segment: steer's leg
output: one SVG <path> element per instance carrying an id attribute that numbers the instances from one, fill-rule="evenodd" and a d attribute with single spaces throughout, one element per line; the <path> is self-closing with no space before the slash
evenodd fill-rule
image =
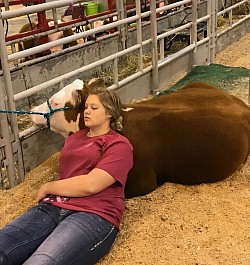
<path id="1" fill-rule="evenodd" d="M 125 197 L 128 199 L 132 197 L 141 196 L 149 193 L 156 189 L 158 185 L 157 184 L 157 178 L 156 173 L 153 169 L 153 168 L 145 164 L 139 166 L 138 164 L 130 171 L 129 176 L 126 184 L 125 191 Z"/>

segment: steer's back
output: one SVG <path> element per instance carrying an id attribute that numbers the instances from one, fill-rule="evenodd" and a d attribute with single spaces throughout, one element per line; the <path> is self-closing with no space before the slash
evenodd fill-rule
<path id="1" fill-rule="evenodd" d="M 143 101 L 139 103 L 134 104 L 130 104 L 131 107 L 163 107 L 172 110 L 179 108 L 188 111 L 189 109 L 198 111 L 206 109 L 205 110 L 210 112 L 216 109 L 223 109 L 224 113 L 232 113 L 232 108 L 234 109 L 234 113 L 237 114 L 249 112 L 249 108 L 243 101 L 208 84 L 200 82 L 196 82 L 185 86 L 181 89 L 170 94 L 157 97 L 151 100 L 147 101 Z"/>

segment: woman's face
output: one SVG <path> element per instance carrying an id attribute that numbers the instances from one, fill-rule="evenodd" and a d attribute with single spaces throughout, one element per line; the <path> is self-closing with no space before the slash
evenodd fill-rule
<path id="1" fill-rule="evenodd" d="M 98 96 L 96 95 L 89 95 L 85 103 L 84 118 L 85 126 L 92 129 L 93 128 L 102 128 L 102 126 L 106 126 L 110 124 L 111 115 L 107 113 L 106 109 L 104 107 L 100 101 Z"/>

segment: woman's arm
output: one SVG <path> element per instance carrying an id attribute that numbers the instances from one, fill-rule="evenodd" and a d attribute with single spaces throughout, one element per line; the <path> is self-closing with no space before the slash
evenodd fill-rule
<path id="1" fill-rule="evenodd" d="M 49 182 L 45 184 L 38 190 L 37 199 L 38 202 L 42 200 L 45 196 L 49 194 L 68 197 L 83 197 L 95 194 L 103 190 L 116 182 L 115 178 L 113 178 L 110 174 L 105 171 L 101 169 L 96 168 L 92 170 L 92 171 L 85 175 L 76 176 L 71 178 L 60 180 Z"/>

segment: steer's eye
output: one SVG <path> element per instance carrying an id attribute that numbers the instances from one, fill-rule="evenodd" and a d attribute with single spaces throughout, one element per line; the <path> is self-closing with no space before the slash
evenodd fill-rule
<path id="1" fill-rule="evenodd" d="M 81 96 L 78 90 L 74 90 L 70 93 L 73 93 L 71 94 L 72 98 L 72 103 L 73 105 L 77 105 L 81 103 L 82 99 L 81 101 Z"/>
<path id="2" fill-rule="evenodd" d="M 59 105 L 59 101 L 55 98 L 51 98 L 49 101 L 50 105 L 54 107 L 57 107 Z"/>
<path id="3" fill-rule="evenodd" d="M 81 102 L 81 98 L 79 94 L 76 98 L 76 104 L 80 104 Z"/>

